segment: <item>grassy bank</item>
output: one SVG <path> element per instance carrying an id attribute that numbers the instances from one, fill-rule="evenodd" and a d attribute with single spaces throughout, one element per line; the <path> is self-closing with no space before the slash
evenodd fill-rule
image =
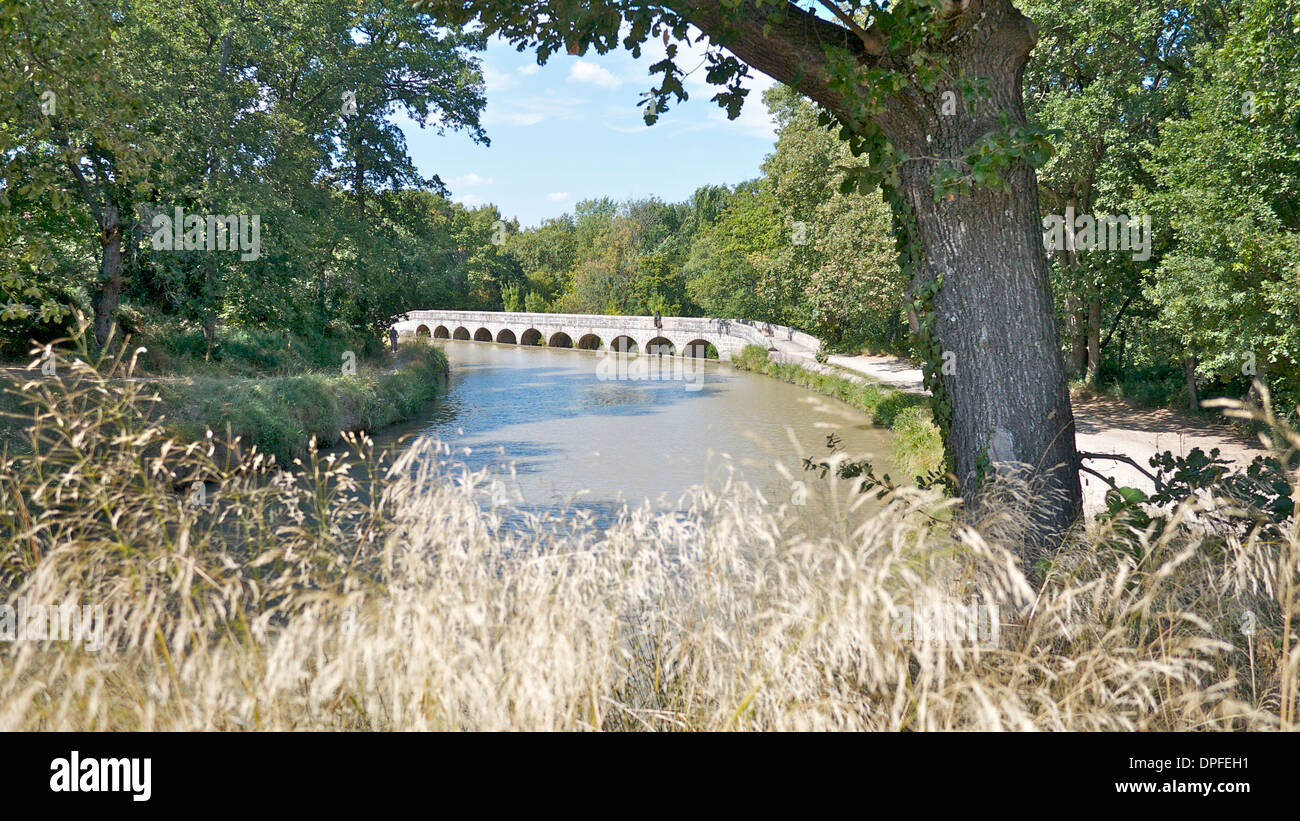
<path id="1" fill-rule="evenodd" d="M 197 377 L 156 383 L 166 428 L 180 438 L 197 442 L 211 429 L 224 439 L 226 431 L 284 463 L 304 455 L 313 436 L 322 448 L 336 443 L 342 431 L 374 430 L 410 418 L 442 389 L 448 372 L 447 358 L 439 348 L 416 342 L 402 347 L 397 361 L 358 365 L 355 375 L 324 372 L 256 378 Z"/>
<path id="2" fill-rule="evenodd" d="M 798 365 L 772 361 L 764 348 L 752 344 L 731 360 L 732 366 L 740 370 L 762 373 L 785 382 L 836 398 L 866 413 L 874 423 L 891 430 L 895 435 L 890 459 L 902 473 L 896 479 L 903 480 L 928 474 L 943 465 L 943 447 L 940 434 L 932 421 L 926 398 L 902 392 L 878 383 L 856 381 L 845 377 L 808 370 Z"/>
<path id="3" fill-rule="evenodd" d="M 162 400 L 153 413 L 166 415 L 168 431 L 183 439 L 202 439 L 209 428 L 222 435 L 228 425 L 245 447 L 252 444 L 282 460 L 303 455 L 313 435 L 323 446 L 337 441 L 340 431 L 372 430 L 410 417 L 435 394 L 447 371 L 445 357 L 436 349 L 407 347 L 397 363 L 379 337 L 340 325 L 327 325 L 303 335 L 283 329 L 221 325 L 210 341 L 198 325 L 172 317 L 144 316 L 134 310 L 121 317 L 120 337 L 111 350 L 132 353 L 130 371 L 117 371 L 112 378 L 142 380 Z M 48 378 L 29 365 L 40 358 L 39 352 L 15 356 L 0 367 L 0 442 L 22 451 L 26 446 L 24 431 L 30 424 L 31 392 L 21 389 L 28 382 L 48 383 Z M 117 359 L 96 352 L 83 329 L 54 344 L 59 374 L 72 376 L 74 361 L 108 374 L 103 368 Z M 351 366 L 354 376 L 343 375 L 345 364 Z"/>

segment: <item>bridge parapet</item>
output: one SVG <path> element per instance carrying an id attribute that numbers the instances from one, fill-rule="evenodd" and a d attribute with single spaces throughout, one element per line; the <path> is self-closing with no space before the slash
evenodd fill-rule
<path id="1" fill-rule="evenodd" d="M 821 344 L 817 338 L 788 327 L 745 320 L 698 317 L 661 316 L 661 327 L 656 327 L 652 316 L 598 315 L 543 313 L 431 310 L 407 312 L 393 323 L 399 334 L 570 347 L 611 347 L 621 350 L 625 340 L 631 340 L 637 351 L 644 351 L 651 342 L 662 345 L 665 340 L 677 352 L 686 352 L 688 347 L 703 341 L 715 346 L 721 359 L 729 359 L 747 345 L 815 352 Z"/>

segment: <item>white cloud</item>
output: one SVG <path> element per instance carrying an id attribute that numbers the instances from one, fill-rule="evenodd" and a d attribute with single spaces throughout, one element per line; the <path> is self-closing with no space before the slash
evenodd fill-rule
<path id="1" fill-rule="evenodd" d="M 483 204 L 484 200 L 483 197 L 473 194 L 463 194 L 453 198 L 453 202 L 459 203 L 468 207 L 474 207 Z"/>
<path id="2" fill-rule="evenodd" d="M 489 94 L 496 94 L 511 88 L 515 83 L 515 79 L 513 75 L 501 71 L 491 66 L 484 65 L 482 71 L 488 95 Z"/>
<path id="3" fill-rule="evenodd" d="M 517 111 L 498 113 L 490 107 L 482 119 L 482 124 L 490 125 L 532 126 L 544 121 L 547 116 L 543 113 L 535 111 L 531 112 Z"/>
<path id="4" fill-rule="evenodd" d="M 569 196 L 570 196 L 568 192 L 553 192 L 545 195 L 546 199 L 553 202 L 562 202 L 568 200 Z"/>
<path id="5" fill-rule="evenodd" d="M 521 66 L 517 69 L 517 73 L 521 75 L 528 76 L 536 75 L 540 71 L 540 67 L 536 64 L 528 64 Z"/>
<path id="6" fill-rule="evenodd" d="M 548 120 L 566 120 L 575 118 L 575 113 L 587 107 L 587 101 L 581 98 L 565 97 L 548 90 L 544 94 L 520 99 L 501 100 L 490 102 L 482 119 L 483 125 L 533 126 Z"/>
<path id="7" fill-rule="evenodd" d="M 568 77 L 568 81 L 592 84 L 609 89 L 615 89 L 621 86 L 623 81 L 606 69 L 592 62 L 579 60 L 571 68 Z"/>
<path id="8" fill-rule="evenodd" d="M 454 186 L 469 186 L 492 185 L 494 182 L 494 178 L 481 176 L 476 173 L 472 172 L 454 179 L 450 182 Z"/>

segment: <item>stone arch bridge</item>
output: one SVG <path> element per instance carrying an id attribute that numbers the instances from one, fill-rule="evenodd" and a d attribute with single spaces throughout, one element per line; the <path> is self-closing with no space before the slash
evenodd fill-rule
<path id="1" fill-rule="evenodd" d="M 690 356 L 714 356 L 727 361 L 748 344 L 789 353 L 811 355 L 819 349 L 821 340 L 788 327 L 745 320 L 664 316 L 658 328 L 652 316 L 592 315 L 543 313 L 432 310 L 409 312 L 397 318 L 394 325 L 400 336 L 408 336 L 593 350 Z"/>

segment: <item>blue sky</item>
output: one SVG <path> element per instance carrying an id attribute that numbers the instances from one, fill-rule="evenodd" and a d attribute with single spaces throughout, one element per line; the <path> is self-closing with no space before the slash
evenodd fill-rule
<path id="1" fill-rule="evenodd" d="M 675 106 L 652 127 L 645 126 L 638 104 L 639 95 L 653 84 L 647 68 L 664 57 L 663 42 L 651 41 L 639 60 L 624 51 L 578 57 L 560 54 L 539 68 L 532 52 L 521 53 L 495 39 L 481 56 L 487 87 L 487 106 L 482 119 L 492 146 L 477 146 L 463 133 L 440 135 L 403 117 L 398 120 L 407 137 L 409 152 L 424 175 L 439 174 L 451 190 L 453 199 L 472 206 L 495 202 L 506 218 L 516 217 L 526 227 L 567 212 L 580 200 L 608 196 L 617 200 L 654 196 L 669 202 L 682 201 L 702 184 L 733 184 L 758 176 L 762 160 L 773 148 L 775 135 L 760 93 L 774 82 L 751 69 L 750 89 L 741 118 L 728 122 L 724 111 L 709 100 L 717 90 L 704 81 L 702 68 L 692 74 L 685 83 L 691 99 Z M 703 61 L 703 48 L 680 45 L 678 64 L 687 71 Z"/>

